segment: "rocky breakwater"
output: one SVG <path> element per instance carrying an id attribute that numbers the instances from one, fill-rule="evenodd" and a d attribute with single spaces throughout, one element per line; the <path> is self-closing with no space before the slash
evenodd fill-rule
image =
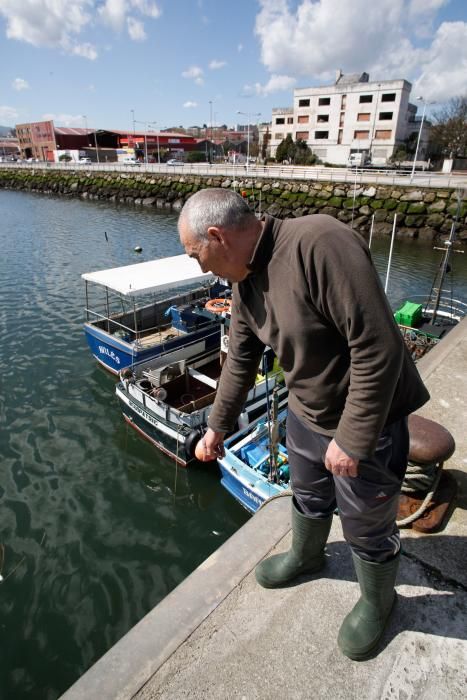
<path id="1" fill-rule="evenodd" d="M 391 235 L 394 214 L 397 214 L 397 236 L 433 240 L 448 236 L 457 207 L 457 193 L 452 189 L 423 188 L 397 186 L 363 185 L 355 188 L 353 184 L 324 182 L 241 178 L 234 179 L 223 176 L 207 177 L 184 174 L 165 175 L 139 172 L 106 172 L 78 169 L 66 170 L 29 169 L 16 167 L 0 169 L 0 187 L 110 201 L 120 204 L 179 210 L 190 195 L 200 189 L 211 187 L 233 188 L 247 198 L 256 211 L 267 212 L 279 218 L 290 218 L 318 212 L 331 215 L 366 234 L 374 217 L 374 235 Z M 463 200 L 457 234 L 460 239 L 467 240 L 467 200 Z"/>

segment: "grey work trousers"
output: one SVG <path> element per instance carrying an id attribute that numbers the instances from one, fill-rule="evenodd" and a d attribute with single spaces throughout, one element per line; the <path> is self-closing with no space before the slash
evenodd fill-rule
<path id="1" fill-rule="evenodd" d="M 357 555 L 364 560 L 381 563 L 395 556 L 400 548 L 400 538 L 396 522 L 401 484 L 407 467 L 409 441 L 407 417 L 386 426 L 381 434 L 373 458 L 359 461 L 357 477 L 333 476 L 324 465 L 325 454 L 332 438 L 315 432 L 289 409 L 286 436 L 292 489 L 296 505 L 302 513 L 312 518 L 325 518 L 332 514 L 337 505 L 345 539 Z"/>

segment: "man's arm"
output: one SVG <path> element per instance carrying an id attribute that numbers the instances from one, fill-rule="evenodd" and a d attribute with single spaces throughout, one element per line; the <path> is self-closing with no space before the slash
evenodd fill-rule
<path id="1" fill-rule="evenodd" d="M 251 330 L 243 317 L 239 300 L 238 290 L 234 289 L 232 308 L 232 315 L 229 333 L 229 348 L 220 379 L 214 405 L 208 420 L 208 427 L 216 433 L 226 433 L 232 430 L 245 402 L 248 391 L 254 385 L 259 365 L 265 346 Z"/>

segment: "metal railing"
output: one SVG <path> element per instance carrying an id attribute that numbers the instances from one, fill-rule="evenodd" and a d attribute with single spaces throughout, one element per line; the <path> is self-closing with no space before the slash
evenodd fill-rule
<path id="1" fill-rule="evenodd" d="M 53 171 L 75 171 L 80 173 L 111 172 L 134 174 L 145 173 L 157 173 L 165 175 L 199 175 L 231 177 L 235 181 L 246 181 L 261 178 L 287 180 L 305 180 L 342 183 L 397 185 L 415 187 L 419 186 L 437 188 L 462 186 L 467 187 L 467 174 L 458 175 L 428 172 L 415 172 L 412 182 L 410 172 L 372 168 L 354 169 L 312 166 L 271 165 L 207 164 L 185 163 L 180 165 L 152 164 L 93 163 L 92 165 L 75 163 L 51 163 L 47 162 L 31 163 L 6 163 L 0 163 L 0 168 L 9 169 L 17 169 Z"/>

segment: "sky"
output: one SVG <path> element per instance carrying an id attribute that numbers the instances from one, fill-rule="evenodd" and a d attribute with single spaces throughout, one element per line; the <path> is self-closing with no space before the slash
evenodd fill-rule
<path id="1" fill-rule="evenodd" d="M 161 129 L 173 126 L 240 124 L 270 121 L 272 108 L 292 106 L 294 88 L 333 84 L 338 68 L 345 73 L 368 72 L 371 80 L 408 79 L 413 85 L 411 100 L 421 95 L 428 104 L 428 114 L 453 97 L 467 94 L 467 0 L 234 0 L 26 0 L 0 0 L 0 125 L 12 126 L 16 123 L 54 119 L 56 125 L 116 129 L 132 129 L 134 117 L 137 128 Z"/>

